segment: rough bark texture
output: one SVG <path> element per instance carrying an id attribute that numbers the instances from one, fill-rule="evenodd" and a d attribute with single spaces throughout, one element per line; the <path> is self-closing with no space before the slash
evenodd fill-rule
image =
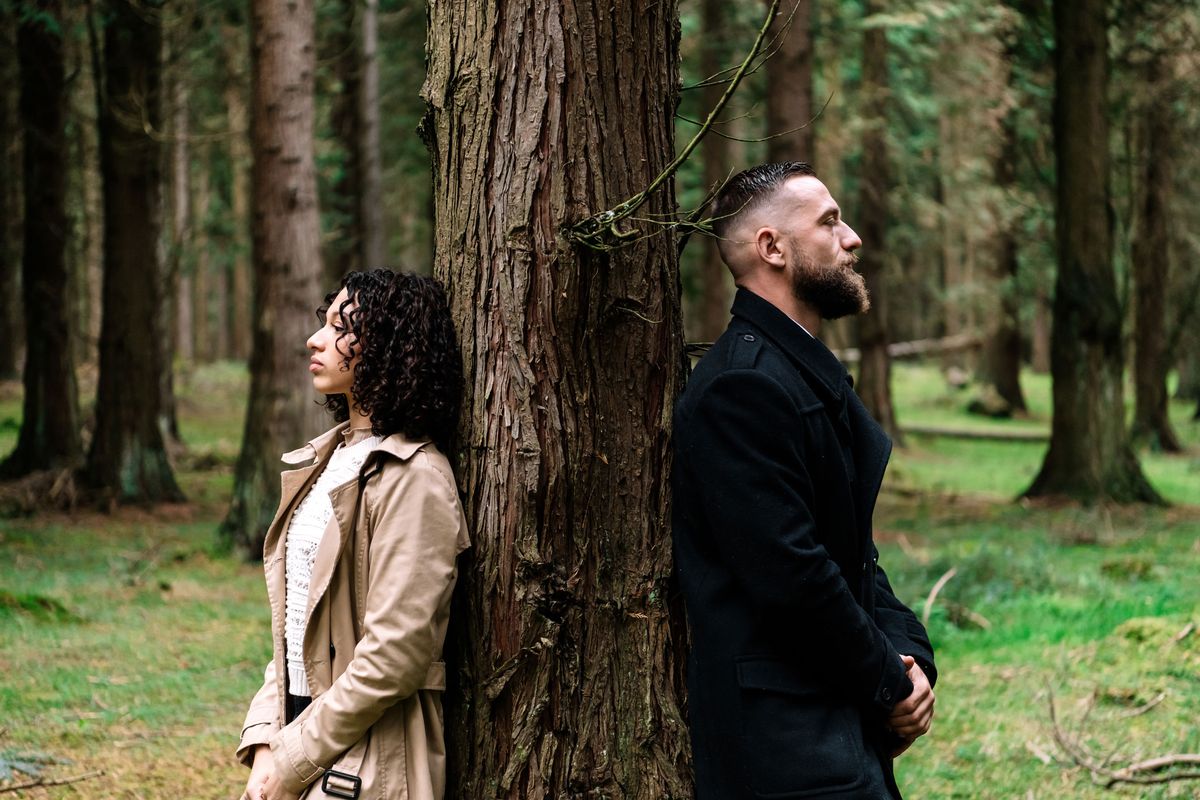
<path id="1" fill-rule="evenodd" d="M 577 251 L 562 236 L 562 227 L 618 203 L 647 185 L 673 156 L 672 115 L 676 104 L 678 31 L 675 4 L 639 0 L 619 8 L 558 0 L 536 3 L 448 1 L 431 5 L 426 129 L 434 162 L 437 233 L 436 274 L 447 283 L 463 349 L 466 390 L 457 469 L 475 542 L 462 568 L 449 652 L 459 688 L 447 695 L 451 798 L 657 797 L 692 797 L 686 726 L 682 717 L 684 637 L 681 602 L 672 588 L 668 482 L 671 413 L 685 370 L 675 242 L 661 232 L 613 252 Z M 638 214 L 646 218 L 676 210 L 669 182 Z"/>
<path id="2" fill-rule="evenodd" d="M 1132 264 L 1134 291 L 1135 343 L 1134 375 L 1135 407 L 1132 436 L 1135 441 L 1145 442 L 1155 449 L 1170 452 L 1182 451 L 1181 444 L 1169 421 L 1167 379 L 1170 367 L 1165 323 L 1167 286 L 1171 269 L 1171 238 L 1168 226 L 1171 214 L 1170 188 L 1172 179 L 1171 106 L 1164 98 L 1154 96 L 1154 89 L 1160 89 L 1163 76 L 1161 55 L 1153 55 L 1145 66 L 1144 85 L 1151 98 L 1141 110 L 1140 183 L 1132 243 Z"/>
<path id="3" fill-rule="evenodd" d="M 242 448 L 237 464 L 231 508 L 221 529 L 226 538 L 252 557 L 261 558 L 263 537 L 279 502 L 279 455 L 317 435 L 325 421 L 305 370 L 307 338 L 315 326 L 315 309 L 323 296 L 314 154 L 314 12 L 312 0 L 281 3 L 271 0 L 254 0 L 252 7 L 252 144 L 254 153 L 252 174 L 254 297 L 251 384 Z"/>
<path id="4" fill-rule="evenodd" d="M 19 112 L 19 68 L 17 55 L 16 18 L 13 10 L 0 6 L 0 340 L 7 344 L 0 348 L 0 380 L 14 379 L 19 376 L 23 318 L 20 300 L 21 240 L 21 124 Z"/>
<path id="5" fill-rule="evenodd" d="M 705 235 L 702 240 L 700 323 L 697 339 L 712 342 L 721 334 L 729 322 L 732 290 L 732 278 L 720 255 L 717 238 Z M 726 31 L 728 22 L 725 10 L 726 0 L 703 0 L 702 11 L 701 75 L 708 76 L 715 75 L 728 66 L 729 50 Z M 729 176 L 733 158 L 733 141 L 711 132 L 701 144 L 704 185 L 710 191 Z M 702 117 L 718 104 L 725 87 L 723 83 L 715 83 L 702 89 L 703 102 Z"/>
<path id="6" fill-rule="evenodd" d="M 159 244 L 162 219 L 162 145 L 146 132 L 148 128 L 161 130 L 162 19 L 159 6 L 135 0 L 110 0 L 107 6 L 103 91 L 104 106 L 100 122 L 101 167 L 104 201 L 104 255 L 103 316 L 99 348 L 100 367 L 97 394 L 96 426 L 85 471 L 86 482 L 122 502 L 154 502 L 183 500 L 168 461 L 160 425 L 163 411 L 161 382 L 166 365 L 163 264 Z"/>
<path id="7" fill-rule="evenodd" d="M 1112 259 L 1112 237 L 1109 198 L 1109 154 L 1107 104 L 1108 53 L 1105 0 L 1056 0 L 1054 4 L 1056 76 L 1053 125 L 1058 176 L 1056 218 L 1058 258 L 1052 336 L 1053 415 L 1050 446 L 1041 470 L 1026 494 L 1032 496 L 1061 495 L 1086 501 L 1111 500 L 1120 502 L 1161 501 L 1147 482 L 1129 444 L 1124 420 L 1122 312 L 1117 296 Z"/>
<path id="8" fill-rule="evenodd" d="M 857 228 L 863 241 L 864 256 L 859 268 L 872 298 L 872 310 L 858 318 L 858 341 L 862 357 L 856 389 L 867 409 L 898 445 L 902 440 L 891 396 L 891 363 L 887 348 L 889 343 L 887 292 L 884 271 L 888 257 L 887 232 L 890 217 L 887 200 L 891 179 L 886 137 L 888 91 L 886 31 L 875 25 L 864 32 L 862 56 L 862 92 L 865 110 Z M 878 13 L 884 10 L 880 0 L 868 0 L 867 14 Z"/>
<path id="9" fill-rule="evenodd" d="M 773 41 L 777 36 L 777 52 L 766 62 L 767 84 L 767 134 L 773 136 L 767 143 L 768 162 L 799 161 L 815 163 L 815 136 L 813 86 L 812 0 L 783 0 L 770 32 Z M 784 29 L 790 14 L 791 28 Z"/>
<path id="10" fill-rule="evenodd" d="M 1000 206 L 997 215 L 997 228 L 992 245 L 992 284 L 995 291 L 991 322 L 985 343 L 982 364 L 982 377 L 1013 410 L 1023 412 L 1027 410 L 1020 382 L 1022 343 L 1016 282 L 1019 268 L 1016 228 L 1017 220 L 1009 208 Z M 1005 117 L 1002 127 L 1002 144 L 995 161 L 994 173 L 997 186 L 1005 199 L 1015 187 L 1015 165 L 1018 157 L 1014 114 L 1010 111 Z"/>
<path id="11" fill-rule="evenodd" d="M 67 88 L 65 84 L 63 43 L 58 31 L 50 31 L 41 20 L 22 20 L 17 33 L 20 80 L 19 108 L 24 134 L 24 245 L 22 257 L 22 298 L 24 308 L 37 311 L 25 315 L 26 350 L 22 424 L 16 448 L 0 467 L 0 472 L 10 478 L 37 470 L 74 466 L 81 456 L 78 407 L 68 308 L 68 272 L 66 258 L 67 215 L 65 209 L 68 166 L 61 155 L 67 150 L 66 131 Z M 41 2 L 38 9 L 54 20 L 63 20 L 61 4 L 55 0 Z"/>

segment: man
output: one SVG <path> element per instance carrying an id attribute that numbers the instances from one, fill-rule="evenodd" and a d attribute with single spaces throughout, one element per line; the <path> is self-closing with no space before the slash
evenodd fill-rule
<path id="1" fill-rule="evenodd" d="M 853 392 L 846 369 L 816 337 L 822 321 L 867 311 L 870 302 L 853 251 L 862 244 L 810 166 L 795 162 L 757 166 L 732 178 L 715 201 L 714 226 L 723 258 L 738 285 L 730 326 L 695 369 L 675 412 L 674 549 L 694 642 L 688 665 L 689 709 L 698 798 L 899 798 L 891 760 L 927 731 L 932 720 L 936 672 L 927 633 L 911 611 L 897 600 L 878 561 L 872 538 L 872 513 L 892 444 Z"/>

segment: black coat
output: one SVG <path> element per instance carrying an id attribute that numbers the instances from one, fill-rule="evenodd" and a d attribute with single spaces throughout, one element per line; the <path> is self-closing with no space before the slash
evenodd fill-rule
<path id="1" fill-rule="evenodd" d="M 743 288 L 736 296 L 731 325 L 694 370 L 674 414 L 673 529 L 676 570 L 686 602 L 693 644 L 688 663 L 689 711 L 698 798 L 898 798 L 889 755 L 895 744 L 883 723 L 893 706 L 913 691 L 898 654 L 913 655 L 933 683 L 936 678 L 932 649 L 922 624 L 895 596 L 881 567 L 872 538 L 873 510 L 891 448 L 890 440 L 864 409 L 842 364 L 826 347 L 771 304 Z"/>

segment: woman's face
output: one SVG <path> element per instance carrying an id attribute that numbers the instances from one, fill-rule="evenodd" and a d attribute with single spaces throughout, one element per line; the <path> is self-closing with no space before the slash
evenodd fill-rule
<path id="1" fill-rule="evenodd" d="M 350 394 L 354 368 L 360 358 L 357 349 L 347 368 L 344 362 L 357 341 L 349 327 L 349 319 L 343 319 L 341 308 L 348 298 L 347 290 L 343 288 L 332 302 L 326 314 L 325 324 L 308 338 L 306 345 L 312 354 L 309 367 L 314 388 L 323 395 Z M 356 306 L 352 303 L 344 309 L 348 315 Z"/>

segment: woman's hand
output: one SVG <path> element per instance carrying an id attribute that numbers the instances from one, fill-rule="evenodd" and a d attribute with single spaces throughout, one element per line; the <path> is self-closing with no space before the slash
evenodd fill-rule
<path id="1" fill-rule="evenodd" d="M 279 781 L 273 769 L 268 774 L 266 781 L 262 787 L 260 796 L 261 800 L 298 800 L 299 795 L 288 791 Z"/>
<path id="2" fill-rule="evenodd" d="M 244 791 L 239 800 L 259 800 L 261 792 L 269 777 L 273 776 L 274 770 L 274 760 L 269 747 L 263 743 L 255 747 L 252 763 L 251 773 Z"/>

